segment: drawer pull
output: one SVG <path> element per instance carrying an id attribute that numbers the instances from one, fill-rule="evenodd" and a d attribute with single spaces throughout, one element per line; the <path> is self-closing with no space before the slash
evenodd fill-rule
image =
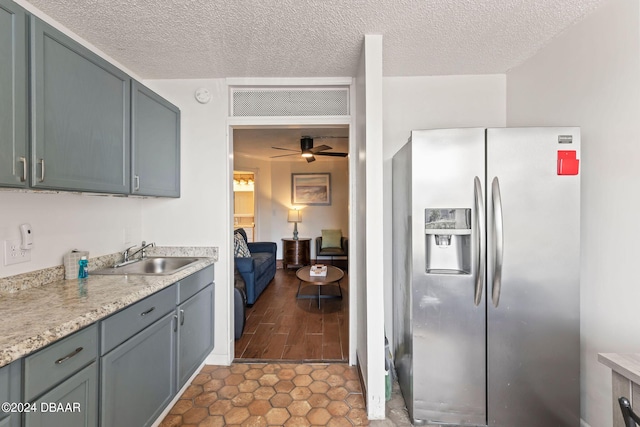
<path id="1" fill-rule="evenodd" d="M 22 167 L 23 171 L 22 172 L 22 176 L 20 177 L 20 181 L 22 182 L 26 182 L 27 176 L 27 162 L 26 157 L 19 157 L 19 161 L 22 163 Z"/>
<path id="2" fill-rule="evenodd" d="M 83 347 L 78 347 L 77 349 L 65 356 L 55 361 L 55 364 L 59 365 L 72 358 L 78 354 L 83 350 Z"/>
<path id="3" fill-rule="evenodd" d="M 144 316 L 150 313 L 155 310 L 156 307 L 155 306 L 146 311 L 140 314 L 142 316 Z"/>

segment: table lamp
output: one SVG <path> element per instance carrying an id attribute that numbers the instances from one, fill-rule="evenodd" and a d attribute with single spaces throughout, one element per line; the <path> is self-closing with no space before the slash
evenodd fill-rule
<path id="1" fill-rule="evenodd" d="M 297 223 L 302 221 L 301 212 L 301 211 L 294 209 L 290 209 L 288 212 L 288 222 L 294 222 L 293 240 L 298 240 L 298 236 Z"/>

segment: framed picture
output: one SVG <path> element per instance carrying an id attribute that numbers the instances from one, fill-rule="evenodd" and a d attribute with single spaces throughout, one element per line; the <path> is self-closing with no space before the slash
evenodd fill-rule
<path id="1" fill-rule="evenodd" d="M 291 199 L 293 205 L 331 205 L 331 184 L 330 173 L 321 173 L 299 174 L 294 173 L 292 176 L 292 194 Z"/>

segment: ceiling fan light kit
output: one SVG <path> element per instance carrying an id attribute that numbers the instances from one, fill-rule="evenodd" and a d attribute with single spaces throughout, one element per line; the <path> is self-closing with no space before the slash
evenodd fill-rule
<path id="1" fill-rule="evenodd" d="M 309 163 L 314 162 L 317 155 L 323 156 L 344 157 L 348 156 L 348 153 L 340 152 L 325 152 L 326 150 L 330 150 L 333 148 L 326 145 L 322 145 L 315 147 L 314 146 L 314 137 L 306 136 L 302 136 L 300 140 L 300 151 L 279 147 L 271 147 L 274 149 L 288 151 L 292 151 L 295 153 L 273 156 L 270 158 L 274 158 L 298 155 L 298 153 Z M 319 137 L 315 137 L 315 139 L 334 138 L 347 138 L 349 137 L 333 136 L 321 136 Z"/>

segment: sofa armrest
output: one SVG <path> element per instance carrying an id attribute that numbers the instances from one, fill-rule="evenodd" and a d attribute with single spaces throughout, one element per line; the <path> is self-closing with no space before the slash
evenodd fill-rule
<path id="1" fill-rule="evenodd" d="M 277 251 L 277 247 L 276 243 L 272 242 L 251 242 L 247 244 L 250 252 L 252 253 L 259 252 L 269 252 L 275 255 Z"/>
<path id="2" fill-rule="evenodd" d="M 346 255 L 347 253 L 348 255 L 348 238 L 344 237 L 342 239 L 342 247 Z"/>
<path id="3" fill-rule="evenodd" d="M 254 269 L 254 263 L 252 258 L 248 257 L 244 258 L 245 257 L 235 257 L 234 259 L 236 268 L 237 268 L 239 272 L 244 273 L 251 273 Z"/>

